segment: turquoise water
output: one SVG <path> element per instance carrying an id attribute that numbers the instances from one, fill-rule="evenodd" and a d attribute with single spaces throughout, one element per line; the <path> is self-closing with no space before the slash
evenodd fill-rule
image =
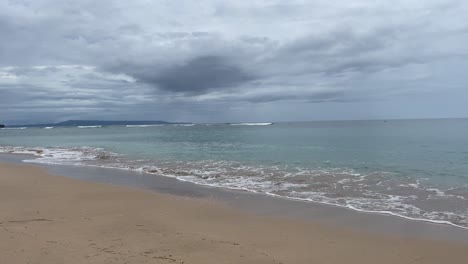
<path id="1" fill-rule="evenodd" d="M 394 214 L 409 218 L 448 223 L 468 228 L 468 119 L 436 119 L 430 120 L 346 121 L 266 124 L 256 125 L 203 124 L 179 126 L 174 125 L 133 127 L 118 126 L 89 128 L 54 128 L 0 129 L 0 152 L 34 153 L 37 157 L 32 162 L 101 166 L 135 170 L 171 177 L 200 184 L 239 189 L 298 199 L 337 205 L 359 210 Z"/>

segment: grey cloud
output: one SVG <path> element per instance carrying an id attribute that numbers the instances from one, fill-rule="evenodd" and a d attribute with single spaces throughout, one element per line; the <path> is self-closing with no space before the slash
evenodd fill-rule
<path id="1" fill-rule="evenodd" d="M 168 68 L 158 70 L 151 67 L 144 67 L 139 69 L 136 67 L 128 67 L 133 69 L 125 73 L 132 76 L 141 82 L 153 85 L 165 91 L 186 93 L 191 94 L 198 94 L 207 92 L 211 90 L 228 88 L 242 85 L 255 79 L 254 75 L 247 72 L 228 59 L 220 56 L 201 56 L 189 60 L 181 64 L 171 66 Z"/>
<path id="2" fill-rule="evenodd" d="M 268 103 L 278 101 L 286 100 L 295 101 L 299 101 L 297 100 L 314 103 L 332 102 L 345 101 L 347 96 L 347 92 L 343 91 L 319 91 L 311 93 L 305 95 L 301 93 L 295 94 L 291 94 L 286 91 L 279 94 L 271 94 L 252 96 L 248 96 L 244 98 L 245 101 L 253 103 Z M 355 101 L 350 99 L 346 99 L 350 101 Z M 236 99 L 241 99 L 240 97 Z"/>
<path id="3" fill-rule="evenodd" d="M 309 107 L 315 109 L 320 105 L 348 102 L 365 103 L 385 100 L 397 102 L 406 95 L 410 95 L 416 106 L 426 94 L 444 93 L 444 98 L 457 94 L 461 98 L 468 96 L 461 87 L 466 87 L 467 80 L 461 69 L 468 67 L 466 60 L 468 56 L 466 22 L 463 15 L 468 12 L 466 1 L 456 0 L 405 1 L 397 5 L 384 1 L 368 1 L 333 3 L 329 1 L 298 2 L 266 1 L 216 3 L 210 0 L 160 3 L 156 2 L 88 1 L 68 3 L 54 0 L 27 1 L 0 1 L 0 98 L 3 113 L 27 113 L 29 109 L 42 109 L 44 116 L 58 117 L 51 106 L 68 107 L 67 115 L 101 116 L 100 110 L 111 109 L 114 116 L 125 115 L 129 117 L 161 113 L 173 120 L 183 117 L 205 119 L 216 118 L 230 117 L 231 106 L 245 107 L 244 113 L 273 109 L 278 106 L 294 108 L 295 104 L 314 105 Z M 271 110 L 264 116 L 275 116 L 279 112 Z M 346 118 L 348 110 L 342 105 L 342 114 Z"/>
<path id="4" fill-rule="evenodd" d="M 412 58 L 404 57 L 408 54 L 403 53 L 396 55 L 399 57 L 388 57 L 387 53 L 398 46 L 399 30 L 395 27 L 388 27 L 375 29 L 369 32 L 359 33 L 352 29 L 345 27 L 336 30 L 325 35 L 312 35 L 297 39 L 283 46 L 278 52 L 275 57 L 272 57 L 269 63 L 276 61 L 287 62 L 295 73 L 320 73 L 330 75 L 334 75 L 349 71 L 365 73 L 372 71 L 378 71 L 389 67 L 393 67 L 417 62 L 421 59 L 416 56 Z"/>

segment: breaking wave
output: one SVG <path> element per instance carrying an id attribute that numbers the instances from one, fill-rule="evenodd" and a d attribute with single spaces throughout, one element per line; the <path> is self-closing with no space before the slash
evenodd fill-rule
<path id="1" fill-rule="evenodd" d="M 149 127 L 153 127 L 164 126 L 164 124 L 154 124 L 150 125 L 126 125 L 127 128 L 140 128 Z"/>
<path id="2" fill-rule="evenodd" d="M 197 125 L 195 124 L 173 124 L 173 126 L 180 126 L 189 127 Z"/>
<path id="3" fill-rule="evenodd" d="M 5 127 L 0 129 L 9 130 L 23 130 L 28 128 L 26 127 Z"/>
<path id="4" fill-rule="evenodd" d="M 241 126 L 266 126 L 274 124 L 272 123 L 230 123 L 230 125 Z"/>

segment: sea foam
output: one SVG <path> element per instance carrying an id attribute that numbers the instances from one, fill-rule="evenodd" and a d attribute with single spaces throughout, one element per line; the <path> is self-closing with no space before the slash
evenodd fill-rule
<path id="1" fill-rule="evenodd" d="M 91 126 L 77 126 L 77 128 L 100 128 L 103 126 L 101 125 L 95 125 Z"/>
<path id="2" fill-rule="evenodd" d="M 266 126 L 274 124 L 272 123 L 230 123 L 230 125 L 239 126 Z"/>
<path id="3" fill-rule="evenodd" d="M 72 148 L 56 147 L 43 148 L 39 147 L 26 147 L 0 146 L 0 153 L 13 153 L 34 155 L 35 157 L 23 161 L 35 163 L 72 165 L 95 166 L 108 168 L 123 169 L 169 177 L 197 184 L 252 192 L 290 199 L 320 203 L 347 208 L 358 211 L 392 215 L 414 220 L 453 225 L 464 228 L 468 228 L 468 188 L 446 189 L 426 184 L 420 180 L 415 180 L 408 178 L 396 178 L 392 173 L 383 171 L 368 173 L 362 173 L 346 168 L 288 168 L 280 166 L 245 165 L 237 162 L 208 160 L 190 161 L 132 160 L 122 155 L 99 148 L 87 147 Z M 427 209 L 434 203 L 448 201 L 462 207 L 451 210 Z"/>

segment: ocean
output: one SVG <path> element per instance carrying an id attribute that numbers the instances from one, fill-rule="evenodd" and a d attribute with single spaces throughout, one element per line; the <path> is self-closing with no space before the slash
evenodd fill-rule
<path id="1" fill-rule="evenodd" d="M 198 184 L 249 191 L 287 198 L 334 205 L 360 211 L 388 214 L 416 220 L 448 224 L 468 229 L 468 119 L 427 119 L 423 120 L 336 121 L 273 123 L 205 124 L 58 127 L 0 129 L 0 153 L 19 153 L 35 155 L 23 162 L 72 165 L 77 166 L 96 166 L 129 170 L 169 177 Z"/>

